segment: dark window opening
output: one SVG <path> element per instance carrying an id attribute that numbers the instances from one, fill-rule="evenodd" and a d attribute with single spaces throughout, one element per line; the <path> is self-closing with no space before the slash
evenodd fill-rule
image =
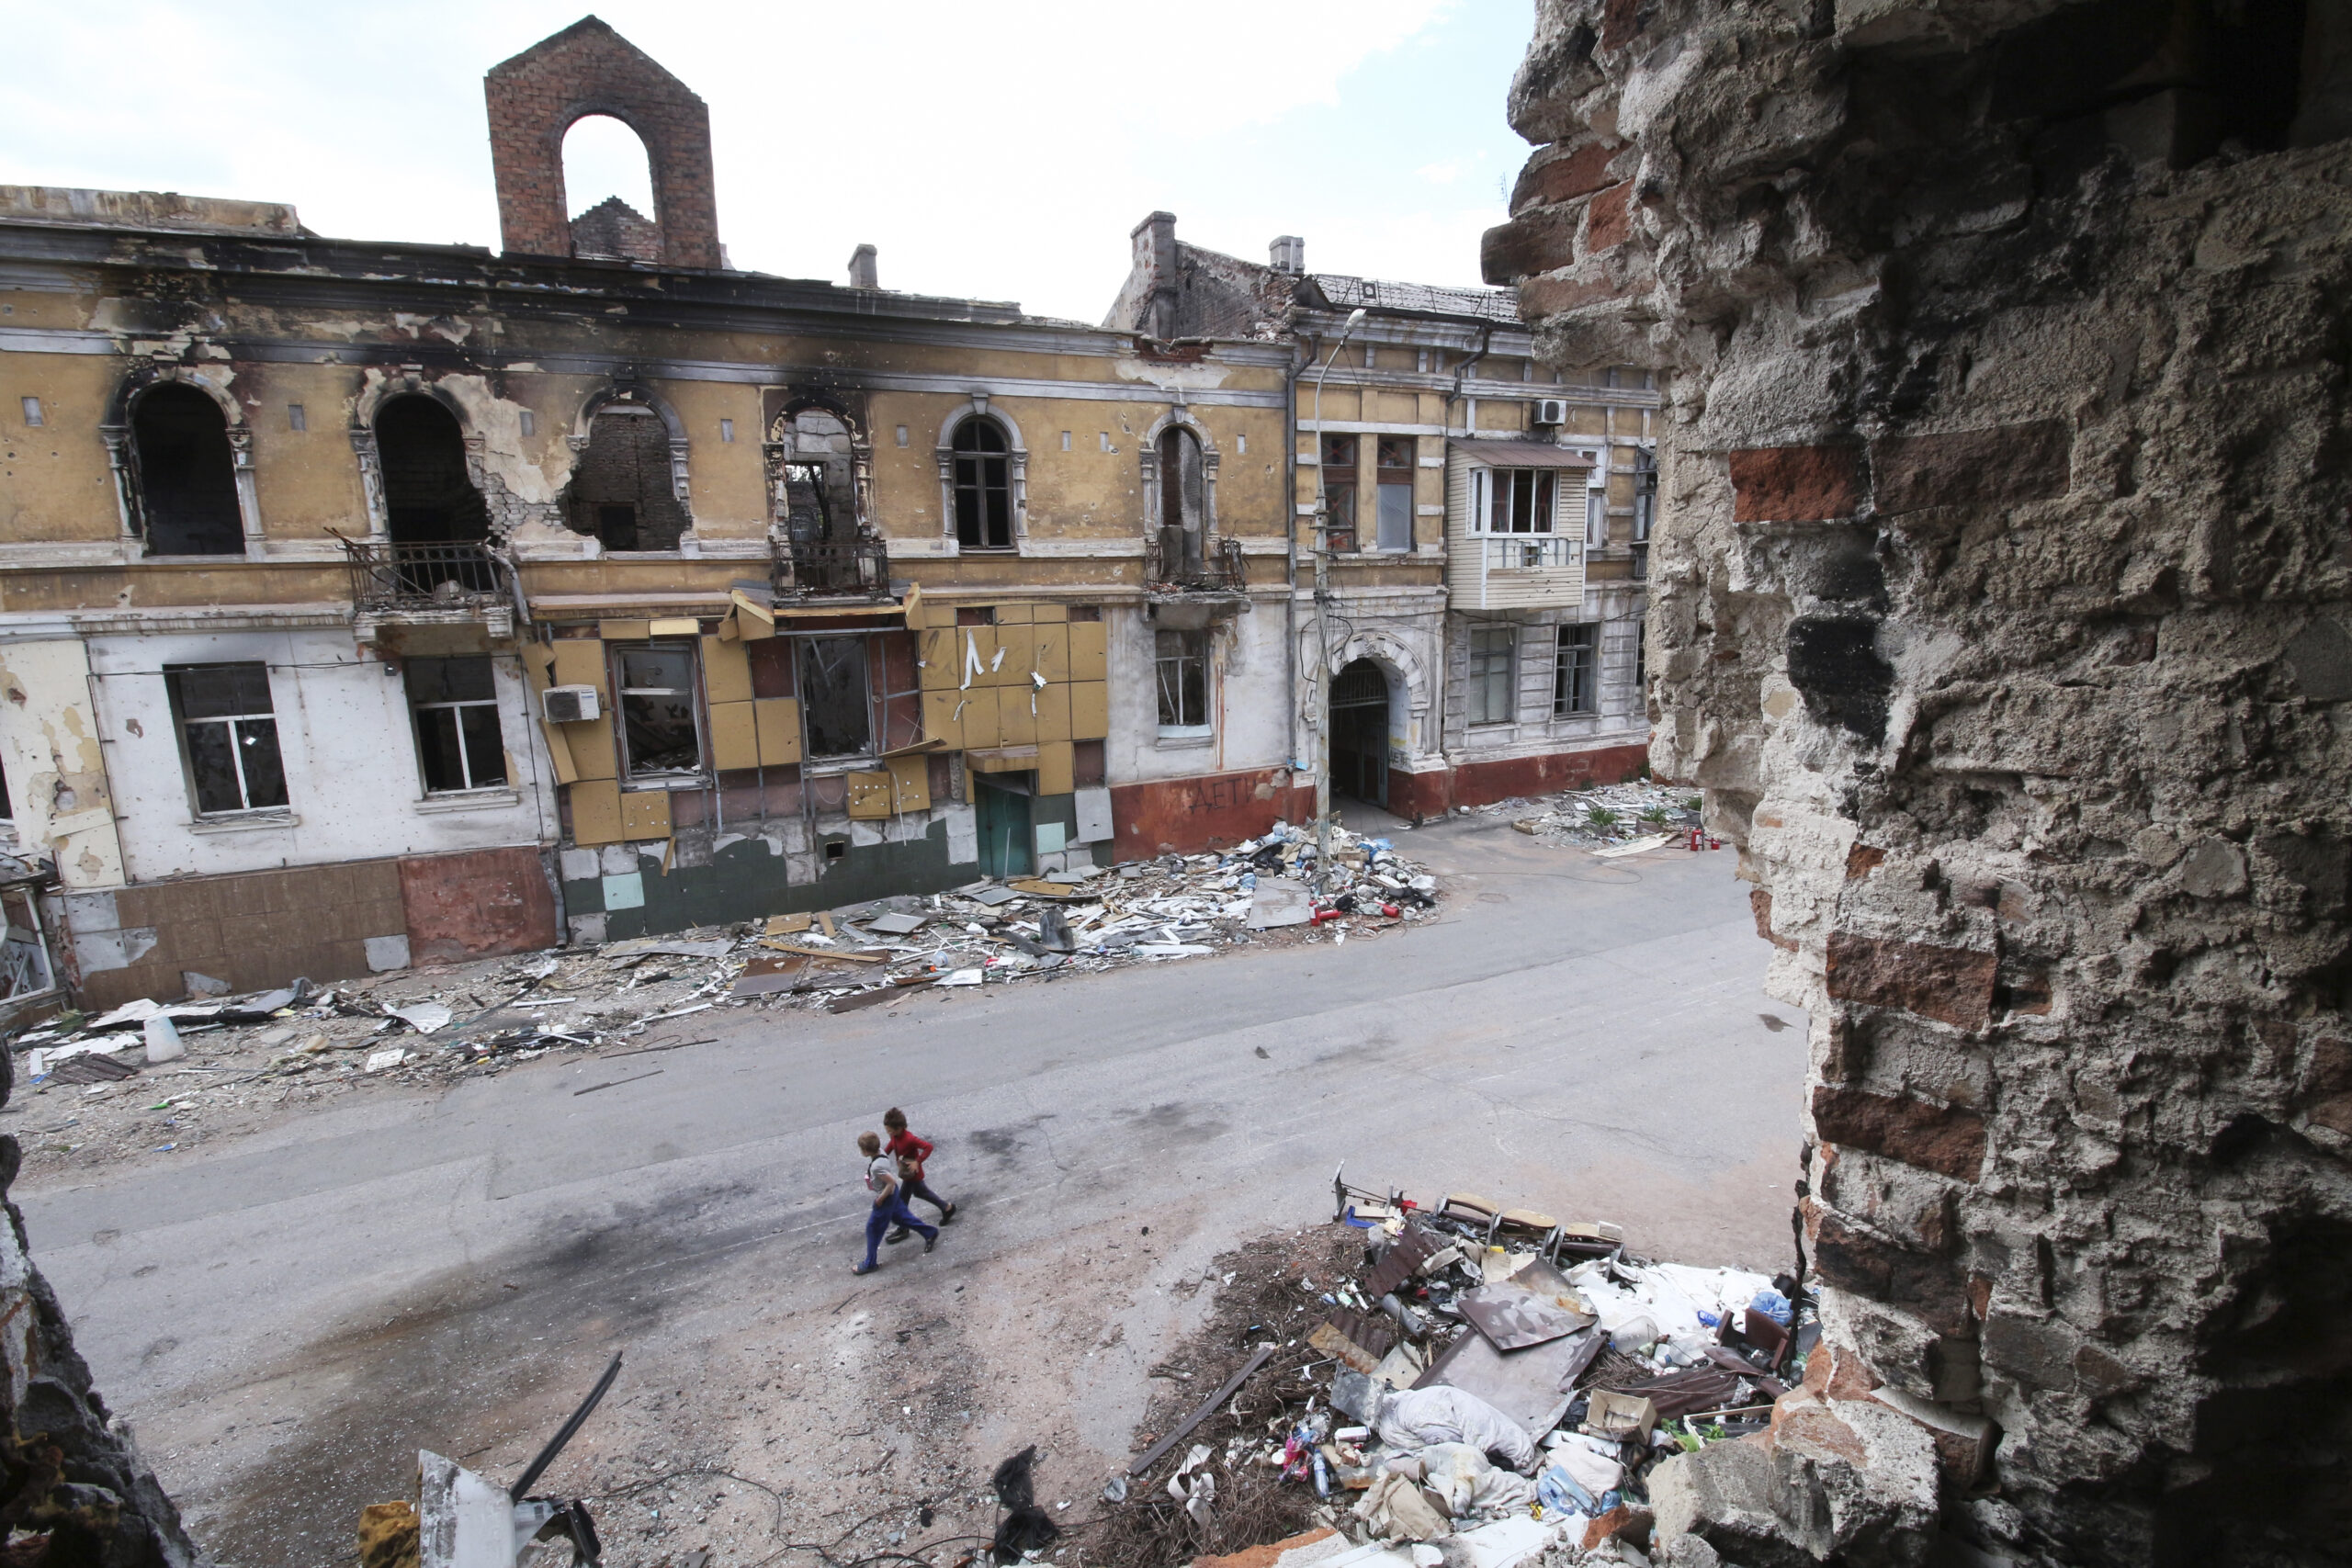
<path id="1" fill-rule="evenodd" d="M 995 607 L 991 605 L 958 606 L 956 612 L 956 624 L 960 626 L 994 626 L 996 618 Z"/>
<path id="2" fill-rule="evenodd" d="M 465 792 L 505 784 L 507 772 L 491 659 L 487 656 L 447 658 L 410 658 L 403 670 L 426 791 L 431 794 Z"/>
<path id="3" fill-rule="evenodd" d="M 1068 610 L 1068 620 L 1072 623 L 1099 623 L 1102 618 L 1102 607 L 1098 605 L 1070 605 Z"/>
<path id="4" fill-rule="evenodd" d="M 0 823 L 13 823 L 15 817 L 11 794 L 8 789 L 5 768 L 0 768 Z"/>
<path id="5" fill-rule="evenodd" d="M 1558 629 L 1554 699 L 1555 716 L 1589 715 L 1597 712 L 1597 625 L 1562 625 Z"/>
<path id="6" fill-rule="evenodd" d="M 1159 720 L 1161 729 L 1196 730 L 1209 728 L 1207 699 L 1208 675 L 1207 632 L 1199 630 L 1161 630 L 1155 633 Z"/>
<path id="7" fill-rule="evenodd" d="M 1334 552 L 1351 552 L 1356 549 L 1357 436 L 1326 434 L 1320 437 L 1320 470 L 1326 513 L 1325 548 Z"/>
<path id="8" fill-rule="evenodd" d="M 676 496 L 668 427 L 657 412 L 631 405 L 616 405 L 600 412 L 592 422 L 588 445 L 578 456 L 570 489 L 570 526 L 576 532 L 595 536 L 605 549 L 616 551 L 672 551 L 677 549 L 688 519 Z"/>
<path id="9" fill-rule="evenodd" d="M 829 840 L 824 842 L 823 852 L 825 860 L 830 863 L 844 861 L 846 854 L 847 841 L 841 840 Z"/>
<path id="10" fill-rule="evenodd" d="M 141 505 L 149 553 L 156 555 L 241 555 L 245 547 L 226 417 L 209 395 L 191 387 L 168 383 L 153 387 L 140 397 L 132 417 L 132 434 Z"/>
<path id="11" fill-rule="evenodd" d="M 1378 500 L 1377 530 L 1378 547 L 1383 551 L 1404 552 L 1412 549 L 1416 442 L 1411 436 L 1382 435 L 1375 439 L 1375 465 Z"/>
<path id="12" fill-rule="evenodd" d="M 1181 426 L 1170 426 L 1158 439 L 1162 563 L 1170 570 L 1199 569 L 1203 563 L 1205 502 L 1205 475 L 1203 450 L 1195 434 Z"/>
<path id="13" fill-rule="evenodd" d="M 286 807 L 288 796 L 266 664 L 253 663 L 166 666 L 164 673 L 199 817 Z"/>
<path id="14" fill-rule="evenodd" d="M 953 481 L 957 537 L 961 548 L 1008 549 L 1012 547 L 1012 503 L 1007 444 L 1001 429 L 993 420 L 975 417 L 963 422 L 953 435 Z"/>
<path id="15" fill-rule="evenodd" d="M 800 640 L 799 674 L 808 756 L 813 759 L 861 756 L 872 750 L 872 716 L 865 640 L 863 637 L 808 637 Z"/>
<path id="16" fill-rule="evenodd" d="M 695 710 L 695 655 L 692 644 L 650 643 L 620 649 L 617 659 L 624 750 L 629 777 L 664 776 L 700 771 L 702 760 Z"/>
<path id="17" fill-rule="evenodd" d="M 433 399 L 419 395 L 398 397 L 384 404 L 376 418 L 376 431 L 390 536 L 395 544 L 487 540 L 490 533 L 489 510 L 469 474 L 463 434 L 454 416 Z"/>

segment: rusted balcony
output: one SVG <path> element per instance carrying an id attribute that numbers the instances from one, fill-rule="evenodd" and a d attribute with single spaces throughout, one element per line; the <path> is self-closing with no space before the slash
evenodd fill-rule
<path id="1" fill-rule="evenodd" d="M 823 599 L 886 601 L 891 598 L 887 548 L 884 540 L 876 537 L 853 540 L 778 541 L 774 553 L 773 583 L 777 601 Z"/>
<path id="2" fill-rule="evenodd" d="M 386 623 L 483 623 L 495 637 L 510 634 L 514 604 L 504 575 L 508 568 L 482 541 L 398 542 L 344 539 L 356 624 L 361 628 L 363 640 L 372 640 L 372 626 Z"/>
<path id="3" fill-rule="evenodd" d="M 1212 539 L 1200 560 L 1175 559 L 1159 535 L 1147 536 L 1145 576 L 1149 590 L 1154 592 L 1182 592 L 1238 594 L 1247 592 L 1246 570 L 1240 540 L 1229 537 Z"/>

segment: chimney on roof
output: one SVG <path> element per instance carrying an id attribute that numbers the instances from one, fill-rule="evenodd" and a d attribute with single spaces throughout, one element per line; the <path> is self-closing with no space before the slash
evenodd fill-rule
<path id="1" fill-rule="evenodd" d="M 856 246 L 849 262 L 849 287 L 869 289 L 878 288 L 877 251 L 873 243 L 861 243 Z"/>
<path id="2" fill-rule="evenodd" d="M 1164 341 L 1174 338 L 1178 310 L 1176 215 L 1162 210 L 1150 213 L 1131 232 L 1134 268 L 1148 272 L 1152 283 L 1141 326 L 1148 336 Z"/>
<path id="3" fill-rule="evenodd" d="M 1276 272 L 1293 276 L 1304 275 L 1304 238 L 1296 235 L 1283 235 L 1272 240 L 1269 248 L 1271 267 Z"/>

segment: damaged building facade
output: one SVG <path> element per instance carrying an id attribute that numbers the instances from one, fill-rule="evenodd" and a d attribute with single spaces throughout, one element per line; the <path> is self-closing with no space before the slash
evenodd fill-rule
<path id="1" fill-rule="evenodd" d="M 2341 1559 L 2352 1363 L 2343 1308 L 2352 1253 L 2352 1052 L 2345 1028 L 2352 586 L 2345 458 L 2352 288 L 2352 44 L 2340 6 L 1838 0 L 1836 6 L 1545 0 L 1510 112 L 1536 151 L 1487 254 L 1489 282 L 1515 285 L 1545 362 L 1643 364 L 1664 387 L 1650 660 L 1658 773 L 1705 785 L 1711 823 L 1740 846 L 1777 997 L 1811 1011 L 1812 1050 L 1799 1235 L 1827 1333 L 1766 1440 L 1714 1444 L 1660 1472 L 1657 1549 L 1685 1562 L 2290 1562 Z"/>
<path id="2" fill-rule="evenodd" d="M 505 251 L 328 241 L 270 204 L 21 187 L 0 193 L 6 522 L 0 554 L 0 755 L 18 843 L 56 858 L 78 989 L 91 1004 L 182 994 L 198 975 L 242 987 L 842 903 L 1248 836 L 1294 807 L 1285 694 L 1287 344 L 1238 342 L 1169 353 L 1134 334 L 1023 315 L 1016 306 L 882 291 L 865 246 L 846 287 L 725 271 L 718 238 L 706 108 L 686 87 L 592 17 L 492 70 L 486 84 Z M 655 211 L 603 202 L 566 223 L 561 136 L 586 112 L 623 117 L 649 148 Z M 1161 556 L 1161 488 L 1179 481 L 1186 533 Z M 1172 443 L 1192 456 L 1173 480 L 1153 460 Z"/>
<path id="3" fill-rule="evenodd" d="M 1196 352 L 1256 340 L 1295 347 L 1291 510 L 1297 528 L 1291 608 L 1296 756 L 1312 760 L 1328 725 L 1332 791 L 1415 818 L 1521 795 L 1623 780 L 1645 766 L 1650 725 L 1640 695 L 1647 536 L 1655 505 L 1654 389 L 1641 370 L 1539 368 L 1510 290 L 1439 287 L 1306 271 L 1301 237 L 1277 237 L 1261 265 L 1178 240 L 1174 216 L 1156 211 L 1135 229 L 1132 269 L 1106 324 Z M 1314 588 L 1318 514 L 1329 595 L 1318 617 Z"/>

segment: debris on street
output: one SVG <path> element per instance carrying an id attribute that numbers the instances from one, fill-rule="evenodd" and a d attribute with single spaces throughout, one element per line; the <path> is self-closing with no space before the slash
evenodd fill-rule
<path id="1" fill-rule="evenodd" d="M 1641 1258 L 1608 1222 L 1571 1221 L 1459 1192 L 1433 1203 L 1349 1185 L 1340 1171 L 1332 1225 L 1303 1236 L 1193 1344 L 1188 1373 L 1202 1381 L 1236 1370 L 1198 1416 L 1168 1428 L 1130 1467 L 1101 1526 L 1111 1560 L 1170 1568 L 1199 1554 L 1293 1550 L 1335 1568 L 1410 1568 L 1441 1561 L 1502 1568 L 1524 1562 L 1603 1561 L 1646 1547 L 1652 1517 L 1646 1480 L 1664 1458 L 1762 1430 L 1819 1334 L 1812 1305 L 1795 1279 Z"/>
<path id="2" fill-rule="evenodd" d="M 1397 852 L 1390 840 L 1332 829 L 1329 873 L 1317 892 L 1313 834 L 1282 824 L 1227 851 L 969 885 L 940 895 L 901 896 L 833 910 L 315 985 L 169 1002 L 142 998 L 93 1017 L 70 1010 L 9 1034 L 28 1162 L 186 1150 L 203 1141 L 208 1117 L 272 1109 L 368 1084 L 426 1086 L 502 1070 L 554 1053 L 609 1056 L 694 1042 L 646 1036 L 659 1025 L 724 1009 L 823 1009 L 835 1013 L 903 1002 L 918 991 L 1001 985 L 1202 957 L 1238 945 L 1373 939 L 1435 914 L 1438 879 Z"/>
<path id="3" fill-rule="evenodd" d="M 1566 792 L 1537 799 L 1515 798 L 1477 808 L 1482 814 L 1507 818 L 1515 829 L 1551 844 L 1605 850 L 1649 840 L 1658 841 L 1643 847 L 1688 846 L 1691 830 L 1700 828 L 1700 797 L 1687 788 L 1668 788 L 1645 781 Z M 1708 847 L 1702 834 L 1701 847 Z"/>

